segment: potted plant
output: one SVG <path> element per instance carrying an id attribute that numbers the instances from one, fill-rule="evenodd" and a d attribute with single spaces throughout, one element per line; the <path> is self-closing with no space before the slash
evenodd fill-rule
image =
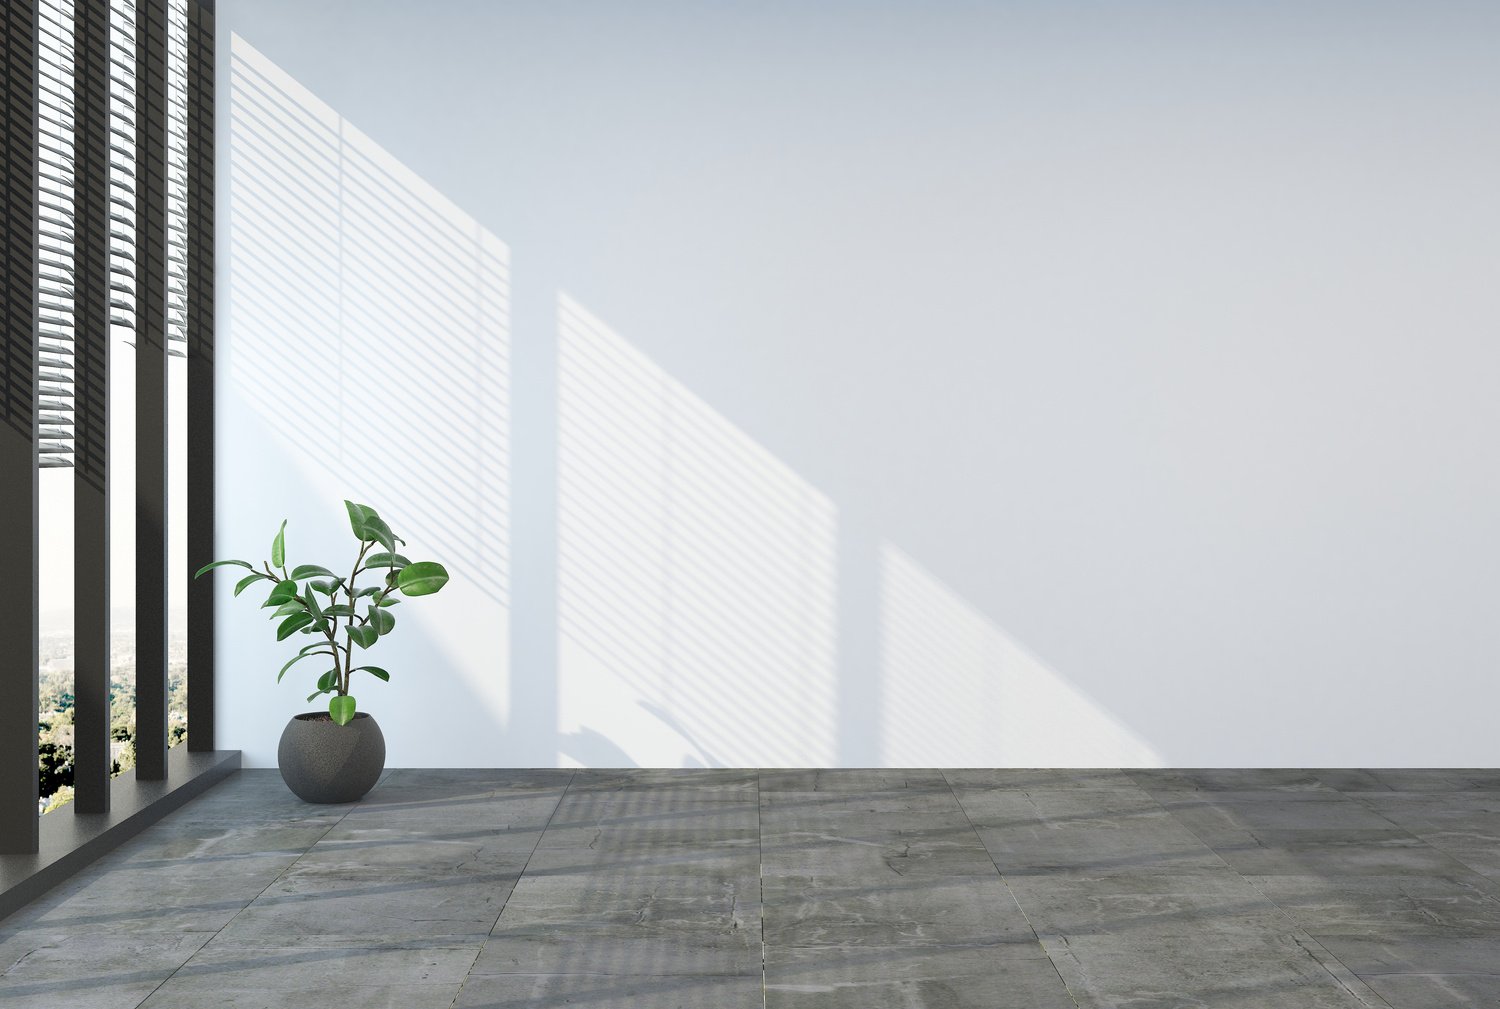
<path id="1" fill-rule="evenodd" d="M 396 619 L 390 609 L 400 602 L 396 595 L 411 597 L 437 593 L 450 578 L 443 565 L 430 561 L 413 562 L 396 550 L 405 544 L 371 507 L 345 501 L 352 530 L 361 545 L 347 578 L 315 563 L 286 568 L 285 519 L 273 541 L 270 560 L 259 569 L 244 560 L 217 560 L 202 567 L 194 577 L 220 567 L 235 566 L 250 570 L 234 587 L 234 596 L 263 581 L 271 585 L 262 608 L 270 609 L 278 641 L 304 636 L 316 638 L 285 663 L 278 675 L 278 683 L 295 664 L 316 657 L 331 667 L 320 675 L 308 701 L 330 694 L 327 710 L 293 715 L 280 738 L 277 763 L 289 788 L 305 801 L 319 803 L 353 802 L 374 786 L 384 766 L 385 744 L 376 719 L 357 708 L 351 689 L 354 672 L 389 682 L 388 670 L 374 665 L 356 665 L 356 648 L 361 654 L 394 630 Z M 375 583 L 359 586 L 361 575 L 372 575 Z"/>

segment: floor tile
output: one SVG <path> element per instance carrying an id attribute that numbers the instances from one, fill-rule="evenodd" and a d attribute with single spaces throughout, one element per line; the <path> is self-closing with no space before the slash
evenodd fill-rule
<path id="1" fill-rule="evenodd" d="M 763 1006 L 762 981 L 759 976 L 710 977 L 677 975 L 660 977 L 580 974 L 497 974 L 470 976 L 459 995 L 453 1009 L 537 1009 L 541 1007 L 577 1005 L 598 1009 L 757 1009 Z"/>
<path id="2" fill-rule="evenodd" d="M 1475 883 L 1438 876 L 1408 875 L 1353 875 L 1329 877 L 1255 875 L 1245 879 L 1310 933 L 1395 935 L 1491 932 L 1500 937 L 1500 901 Z"/>
<path id="3" fill-rule="evenodd" d="M 994 876 L 952 879 L 924 878 L 898 878 L 866 880 L 809 876 L 766 877 L 761 887 L 765 908 L 764 937 L 767 947 L 860 946 L 941 946 L 1033 942 L 1036 936 L 1002 879 Z"/>
<path id="4" fill-rule="evenodd" d="M 1126 772 L 1144 789 L 1162 791 L 1307 791 L 1328 793 L 1334 791 L 1321 781 L 1317 773 L 1306 769 L 1215 768 L 1211 769 L 1145 769 Z"/>
<path id="5" fill-rule="evenodd" d="M 1160 804 L 1168 813 L 1207 841 L 1217 832 L 1267 829 L 1395 831 L 1403 829 L 1368 807 L 1342 796 L 1324 801 L 1271 800 L 1267 801 L 1237 801 L 1214 798 L 1210 793 L 1192 793 L 1195 798 L 1167 799 Z"/>
<path id="6" fill-rule="evenodd" d="M 991 788 L 1015 790 L 1080 788 L 1085 789 L 1132 788 L 1137 786 L 1127 772 L 1120 769 L 946 769 L 941 773 L 953 788 Z"/>
<path id="7" fill-rule="evenodd" d="M 222 992 L 267 993 L 269 1003 L 279 1005 L 320 992 L 329 1001 L 353 1005 L 379 1004 L 399 991 L 412 999 L 412 1005 L 439 1005 L 452 1000 L 477 957 L 478 946 L 402 948 L 334 948 L 276 945 L 259 947 L 216 944 L 201 951 L 171 977 L 149 1004 L 188 1005 L 195 996 L 201 1006 L 216 1005 Z"/>
<path id="8" fill-rule="evenodd" d="M 1140 872 L 1126 869 L 1104 872 L 1076 871 L 1007 876 L 1007 884 L 1032 926 L 1041 934 L 1081 934 L 1176 936 L 1190 938 L 1213 932 L 1277 932 L 1286 930 L 1290 922 L 1278 907 L 1237 874 L 1222 867 L 1176 871 Z"/>
<path id="9" fill-rule="evenodd" d="M 82 931 L 110 931 L 122 934 L 171 933 L 218 930 L 231 920 L 276 881 L 296 859 L 296 854 L 257 855 L 225 860 L 165 859 L 136 859 L 134 852 L 128 860 L 113 863 L 103 872 L 92 877 L 88 885 L 51 907 L 38 921 L 40 925 Z"/>
<path id="10" fill-rule="evenodd" d="M 123 935 L 110 932 L 80 932 L 68 934 L 34 932 L 30 950 L 9 962 L 0 977 L 0 1004 L 10 1009 L 54 1009 L 61 1006 L 82 1009 L 110 1009 L 136 1006 L 185 963 L 212 937 L 212 932 L 187 932 L 174 935 Z"/>
<path id="11" fill-rule="evenodd" d="M 330 1004 L 357 1006 L 361 1009 L 450 1009 L 460 990 L 459 984 L 401 984 L 379 985 L 348 984 L 332 990 L 326 985 L 310 988 L 237 988 L 222 986 L 208 988 L 180 983 L 174 977 L 141 1004 L 139 1009 L 203 1009 L 206 1005 L 218 1009 L 329 1009 Z"/>
<path id="12" fill-rule="evenodd" d="M 1392 1009 L 1450 1009 L 1457 1006 L 1466 1009 L 1493 1009 L 1500 1004 L 1500 977 L 1492 974 L 1386 974 L 1361 977 Z"/>
<path id="13" fill-rule="evenodd" d="M 727 930 L 748 929 L 752 922 L 758 924 L 760 913 L 760 882 L 753 865 L 745 865 L 737 875 L 632 870 L 627 872 L 609 871 L 576 875 L 526 876 L 517 887 L 496 927 L 583 922 L 616 922 L 664 928 Z"/>
<path id="14" fill-rule="evenodd" d="M 1213 845 L 1213 851 L 1232 868 L 1245 875 L 1334 877 L 1367 875 L 1372 876 L 1422 875 L 1440 877 L 1460 877 L 1472 871 L 1456 858 L 1402 831 L 1353 831 L 1321 836 L 1315 831 L 1258 832 L 1233 842 Z"/>
<path id="15" fill-rule="evenodd" d="M 946 791 L 948 787 L 942 771 L 929 769 L 807 769 L 803 770 L 766 770 L 759 773 L 759 786 L 762 793 L 783 791 L 806 792 L 855 792 Z"/>
<path id="16" fill-rule="evenodd" d="M 1164 1009 L 1188 1006 L 1221 1009 L 1368 1009 L 1368 1003 L 1334 977 L 1292 933 L 1266 934 L 1222 933 L 1201 935 L 1189 943 L 1178 937 L 1111 935 L 1043 937 L 1043 943 L 1080 1006 L 1114 1009 L 1127 1005 L 1133 1009 Z"/>
<path id="17" fill-rule="evenodd" d="M 717 928 L 676 928 L 630 922 L 588 920 L 562 923 L 499 924 L 472 969 L 476 975 L 501 974 L 556 974 L 579 973 L 606 975 L 659 976 L 692 975 L 732 976 L 762 976 L 762 946 L 758 921 L 734 920 Z"/>
<path id="18" fill-rule="evenodd" d="M 1005 1009 L 1073 1009 L 1074 1005 L 1053 965 L 1037 942 L 1021 945 L 933 948 L 857 946 L 844 948 L 768 950 L 766 966 L 765 1006 L 780 1009 Z"/>
<path id="19" fill-rule="evenodd" d="M 1500 976 L 1500 932 L 1492 930 L 1484 934 L 1463 935 L 1451 932 L 1418 934 L 1380 935 L 1359 934 L 1353 935 L 1316 934 L 1317 941 L 1359 976 L 1394 973 L 1483 974 Z"/>
<path id="20" fill-rule="evenodd" d="M 146 1009 L 477 1006 L 792 1007 L 939 1009 L 1082 1006 L 1139 1009 L 1391 1009 L 1500 1004 L 1500 773 L 1484 769 L 1385 769 L 567 770 L 407 769 L 391 770 L 362 802 L 333 807 L 302 804 L 272 770 L 236 774 L 0 924 L 0 1004 Z"/>
<path id="21" fill-rule="evenodd" d="M 354 946 L 410 939 L 445 938 L 458 944 L 482 942 L 488 936 L 521 872 L 519 862 L 513 866 L 476 866 L 470 871 L 445 872 L 439 869 L 388 868 L 377 871 L 352 871 L 344 867 L 295 866 L 224 927 L 223 936 L 242 944 L 295 940 L 300 944 Z"/>

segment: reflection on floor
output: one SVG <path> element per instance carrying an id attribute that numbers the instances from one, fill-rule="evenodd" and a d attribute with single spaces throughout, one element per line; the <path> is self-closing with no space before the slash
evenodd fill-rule
<path id="1" fill-rule="evenodd" d="M 525 1007 L 563 1005 L 716 1009 L 745 1006 L 984 1009 L 1205 1006 L 1311 1009 L 1496 1005 L 1500 997 L 1500 771 L 898 771 L 586 771 L 394 770 L 362 804 L 307 807 L 288 794 L 274 771 L 244 771 L 0 926 L 0 1002 L 9 1007 Z"/>

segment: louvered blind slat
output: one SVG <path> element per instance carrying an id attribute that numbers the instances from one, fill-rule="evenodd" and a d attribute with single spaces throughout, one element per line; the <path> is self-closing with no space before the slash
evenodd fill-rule
<path id="1" fill-rule="evenodd" d="M 74 0 L 45 0 L 41 3 L 39 88 L 40 220 L 40 337 L 47 352 L 51 420 L 42 436 L 43 466 L 67 466 L 73 462 L 71 378 L 74 354 L 72 264 L 74 232 Z M 135 3 L 131 0 L 111 0 L 109 49 L 110 95 L 108 124 L 110 157 L 108 205 L 110 320 L 114 338 L 133 344 L 136 324 L 136 187 L 139 176 L 135 162 L 136 120 Z M 187 82 L 188 19 L 186 0 L 168 2 L 166 182 L 167 238 L 164 263 L 168 298 L 165 323 L 168 352 L 175 357 L 185 356 L 187 341 Z"/>

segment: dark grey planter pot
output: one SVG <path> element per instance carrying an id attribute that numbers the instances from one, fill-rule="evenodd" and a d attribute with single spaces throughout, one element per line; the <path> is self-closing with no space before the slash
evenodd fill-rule
<path id="1" fill-rule="evenodd" d="M 282 777 L 292 792 L 308 803 L 347 803 L 359 800 L 375 785 L 384 768 L 385 746 L 383 735 L 375 719 L 367 713 L 357 713 L 349 724 L 341 726 L 333 722 L 326 712 L 308 712 L 294 716 L 283 731 L 278 748 L 278 762 Z"/>

